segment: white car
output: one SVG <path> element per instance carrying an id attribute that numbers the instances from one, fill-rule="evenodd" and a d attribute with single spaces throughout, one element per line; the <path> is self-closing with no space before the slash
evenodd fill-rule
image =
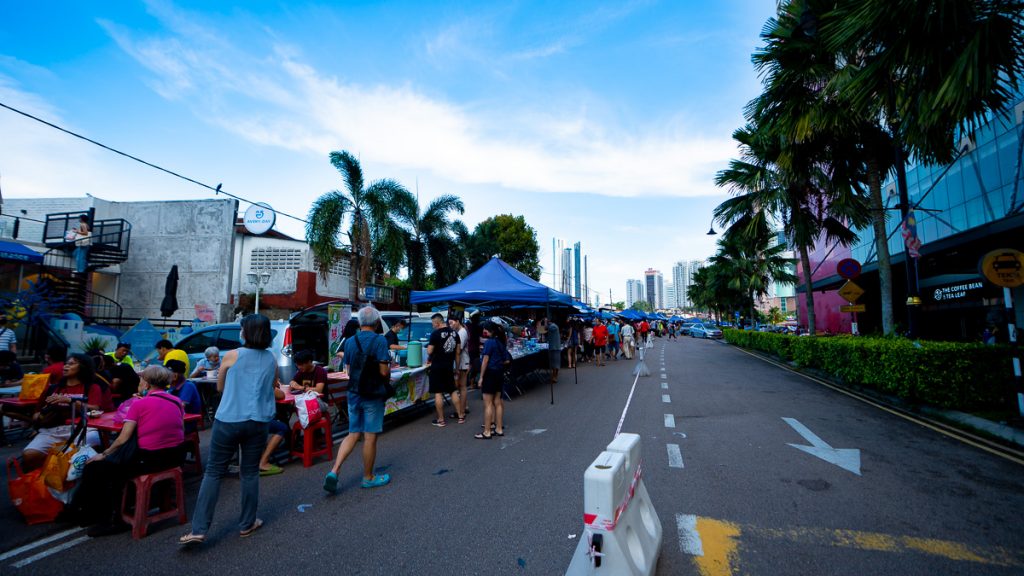
<path id="1" fill-rule="evenodd" d="M 696 337 L 702 338 L 721 339 L 723 336 L 723 332 L 716 327 L 702 324 L 694 324 L 690 329 L 689 334 L 690 332 L 691 337 L 698 338 Z"/>

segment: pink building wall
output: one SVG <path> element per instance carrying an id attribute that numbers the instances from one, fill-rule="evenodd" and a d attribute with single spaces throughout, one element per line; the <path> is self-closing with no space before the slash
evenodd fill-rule
<path id="1" fill-rule="evenodd" d="M 814 292 L 815 327 L 817 332 L 838 333 L 851 333 L 852 314 L 840 312 L 840 306 L 848 304 L 845 300 L 837 294 L 838 286 L 825 292 L 819 290 Z M 816 249 L 809 254 L 810 265 L 812 272 L 812 280 L 816 282 L 823 279 L 837 276 L 836 267 L 839 261 L 851 257 L 851 250 L 847 247 L 837 246 L 830 250 L 822 237 L 816 244 Z M 798 291 L 798 324 L 803 329 L 807 329 L 807 302 L 806 293 Z M 797 262 L 797 274 L 800 279 L 798 289 L 803 287 L 804 276 L 802 262 Z"/>

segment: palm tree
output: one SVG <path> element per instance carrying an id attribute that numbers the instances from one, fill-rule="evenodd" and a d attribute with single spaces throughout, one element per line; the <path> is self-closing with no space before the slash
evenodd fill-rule
<path id="1" fill-rule="evenodd" d="M 773 125 L 750 125 L 735 132 L 733 136 L 740 143 L 741 158 L 730 161 L 729 168 L 716 174 L 716 184 L 730 189 L 736 195 L 717 206 L 713 214 L 720 223 L 730 225 L 730 234 L 746 236 L 749 243 L 763 243 L 775 223 L 780 223 L 789 243 L 799 251 L 807 302 L 809 334 L 815 334 L 815 316 L 809 251 L 822 236 L 827 243 L 850 244 L 857 239 L 849 224 L 864 224 L 868 213 L 864 198 L 856 194 L 845 171 L 848 165 L 838 159 L 834 142 L 820 138 L 799 144 L 789 143 Z"/>
<path id="2" fill-rule="evenodd" d="M 306 227 L 306 238 L 311 247 L 316 268 L 322 279 L 342 256 L 339 238 L 347 216 L 349 225 L 346 235 L 350 249 L 349 255 L 355 286 L 355 293 L 358 298 L 360 285 L 366 286 L 371 267 L 375 266 L 394 271 L 401 263 L 401 248 L 396 252 L 396 242 L 401 240 L 400 231 L 391 216 L 391 203 L 395 197 L 408 191 L 396 181 L 389 179 L 378 180 L 365 187 L 359 160 L 346 151 L 334 151 L 329 154 L 331 164 L 342 174 L 346 185 L 344 190 L 334 190 L 318 198 L 311 208 Z"/>
<path id="3" fill-rule="evenodd" d="M 412 290 L 419 290 L 424 286 L 429 264 L 434 270 L 436 288 L 452 284 L 463 269 L 459 261 L 460 253 L 453 233 L 468 235 L 465 226 L 450 220 L 449 215 L 453 212 L 464 214 L 464 203 L 455 195 L 443 195 L 436 198 L 422 212 L 416 197 L 404 190 L 392 195 L 392 207 L 395 220 L 405 233 L 406 263 Z"/>
<path id="4" fill-rule="evenodd" d="M 834 53 L 847 55 L 842 71 L 830 80 L 831 88 L 849 104 L 848 115 L 869 120 L 891 140 L 901 213 L 905 217 L 910 207 L 904 166 L 909 156 L 928 163 L 949 163 L 956 157 L 959 137 L 971 134 L 992 111 L 1004 109 L 1017 93 L 1024 68 L 1024 3 L 1014 0 L 935 0 L 928 2 L 905 0 L 849 0 L 831 5 L 814 6 L 806 19 L 816 21 L 823 45 Z M 884 225 L 874 222 L 880 268 L 883 264 Z M 906 267 L 911 296 L 916 295 L 916 278 L 909 258 Z M 871 188 L 876 211 L 881 209 L 881 195 Z M 907 309 L 913 332 L 913 307 Z"/>
<path id="5" fill-rule="evenodd" d="M 771 245 L 771 229 L 761 220 L 762 224 L 752 224 L 753 218 L 741 217 L 726 231 L 722 239 L 718 241 L 719 251 L 710 260 L 713 265 L 720 266 L 729 277 L 729 288 L 742 293 L 749 306 L 749 317 L 752 322 L 755 318 L 755 304 L 759 299 L 767 294 L 773 282 L 794 284 L 799 280 L 788 270 L 791 260 L 782 255 L 788 248 L 781 244 Z"/>
<path id="6" fill-rule="evenodd" d="M 838 53 L 824 43 L 819 32 L 819 15 L 831 10 L 835 3 L 827 0 L 794 0 L 780 5 L 777 18 L 769 19 L 762 34 L 765 44 L 753 57 L 755 65 L 764 76 L 764 93 L 748 105 L 748 115 L 773 126 L 780 135 L 795 145 L 810 143 L 817 151 L 831 148 L 830 169 L 839 171 L 858 195 L 866 196 L 878 262 L 882 325 L 884 334 L 893 334 L 892 276 L 886 229 L 886 208 L 883 202 L 881 188 L 883 177 L 892 168 L 893 150 L 891 139 L 876 119 L 856 114 L 835 85 L 835 79 L 844 76 L 857 67 L 862 56 L 856 49 Z"/>

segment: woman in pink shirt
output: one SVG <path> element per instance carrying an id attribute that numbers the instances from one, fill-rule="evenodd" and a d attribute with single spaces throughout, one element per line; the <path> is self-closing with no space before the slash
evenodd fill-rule
<path id="1" fill-rule="evenodd" d="M 81 523 L 95 523 L 87 535 L 94 537 L 113 534 L 129 528 L 121 519 L 119 507 L 124 486 L 129 479 L 139 475 L 160 471 L 180 466 L 183 458 L 182 445 L 184 438 L 184 407 L 178 399 L 164 391 L 173 379 L 172 372 L 161 366 L 150 366 L 140 374 L 139 395 L 128 408 L 123 428 L 110 447 L 90 460 L 83 472 L 81 485 L 68 511 Z M 138 445 L 133 452 L 130 442 Z"/>

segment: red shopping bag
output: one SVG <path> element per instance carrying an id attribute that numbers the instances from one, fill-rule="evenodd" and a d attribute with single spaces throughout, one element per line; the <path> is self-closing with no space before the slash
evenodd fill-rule
<path id="1" fill-rule="evenodd" d="M 322 416 L 319 397 L 316 392 L 310 391 L 294 396 L 295 405 L 298 415 L 301 427 L 305 429 L 311 424 L 320 420 Z"/>
<path id="2" fill-rule="evenodd" d="M 40 469 L 24 474 L 16 457 L 12 456 L 7 461 L 8 485 L 10 497 L 13 504 L 22 514 L 29 525 L 52 522 L 63 509 L 63 504 L 54 498 L 48 490 Z"/>

